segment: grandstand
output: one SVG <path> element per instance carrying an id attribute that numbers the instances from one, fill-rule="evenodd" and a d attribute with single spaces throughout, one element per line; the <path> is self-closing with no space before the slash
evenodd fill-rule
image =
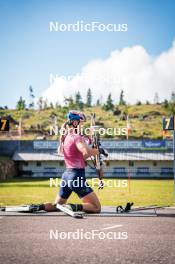
<path id="1" fill-rule="evenodd" d="M 109 157 L 104 159 L 104 175 L 108 178 L 126 178 L 130 177 L 135 178 L 160 178 L 162 179 L 173 178 L 173 142 L 169 140 L 103 140 L 102 145 L 109 153 Z M 19 175 L 25 177 L 60 177 L 64 170 L 64 161 L 63 157 L 57 155 L 58 141 L 48 141 L 44 140 L 38 141 L 9 141 L 0 141 L 1 155 L 11 156 L 18 168 Z M 88 166 L 87 165 L 86 172 L 87 177 L 94 177 L 95 173 L 94 169 Z"/>

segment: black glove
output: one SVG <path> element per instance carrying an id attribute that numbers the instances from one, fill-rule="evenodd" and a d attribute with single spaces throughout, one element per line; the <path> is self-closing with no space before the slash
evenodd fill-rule
<path id="1" fill-rule="evenodd" d="M 99 148 L 99 150 L 100 154 L 105 155 L 103 156 L 108 157 L 108 153 L 105 149 L 101 148 Z"/>

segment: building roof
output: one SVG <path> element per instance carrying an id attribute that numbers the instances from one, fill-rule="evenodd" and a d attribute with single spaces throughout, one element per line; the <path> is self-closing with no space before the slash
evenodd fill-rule
<path id="1" fill-rule="evenodd" d="M 15 154 L 14 154 L 12 159 L 15 161 L 52 161 L 63 160 L 63 157 L 62 156 L 58 156 L 57 153 L 52 153 L 54 152 L 48 153 L 27 153 L 19 152 L 15 152 Z"/>
<path id="2" fill-rule="evenodd" d="M 164 153 L 160 153 L 152 152 L 147 153 L 135 152 L 137 153 L 131 152 L 120 152 L 118 153 L 110 153 L 109 158 L 109 160 L 134 160 L 132 161 L 139 160 L 165 160 L 173 160 L 173 153 L 167 153 L 169 152 Z"/>
<path id="3" fill-rule="evenodd" d="M 169 152 L 163 153 L 150 152 L 148 153 L 135 152 L 137 153 L 131 152 L 121 152 L 117 153 L 109 153 L 109 157 L 106 159 L 111 160 L 118 160 L 122 161 L 127 160 L 134 160 L 132 161 L 141 160 L 158 160 L 156 161 L 165 160 L 163 161 L 167 160 L 168 161 L 173 160 L 173 153 L 167 153 Z M 59 156 L 56 152 L 44 153 L 30 152 L 32 153 L 26 152 L 28 153 L 20 152 L 15 152 L 15 153 L 13 156 L 13 160 L 16 161 L 59 161 L 64 160 L 63 156 Z"/>

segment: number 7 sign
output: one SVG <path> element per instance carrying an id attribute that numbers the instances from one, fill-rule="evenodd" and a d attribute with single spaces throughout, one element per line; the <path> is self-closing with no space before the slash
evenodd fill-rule
<path id="1" fill-rule="evenodd" d="M 10 126 L 9 122 L 10 124 L 9 120 L 5 119 L 0 119 L 0 130 L 1 132 L 5 131 L 9 131 L 10 127 Z"/>
<path id="2" fill-rule="evenodd" d="M 175 130 L 175 120 L 174 116 L 172 116 L 168 118 L 164 117 L 163 118 L 162 122 L 163 126 L 163 130 Z"/>

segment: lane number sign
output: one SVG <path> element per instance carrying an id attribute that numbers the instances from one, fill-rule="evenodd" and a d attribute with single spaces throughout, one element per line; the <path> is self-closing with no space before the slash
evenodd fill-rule
<path id="1" fill-rule="evenodd" d="M 10 127 L 10 123 L 9 120 L 5 119 L 1 118 L 3 119 L 0 119 L 0 130 L 1 132 L 5 131 L 9 131 Z"/>
<path id="2" fill-rule="evenodd" d="M 174 116 L 172 116 L 168 118 L 164 117 L 163 118 L 163 130 L 175 130 L 175 120 Z"/>

